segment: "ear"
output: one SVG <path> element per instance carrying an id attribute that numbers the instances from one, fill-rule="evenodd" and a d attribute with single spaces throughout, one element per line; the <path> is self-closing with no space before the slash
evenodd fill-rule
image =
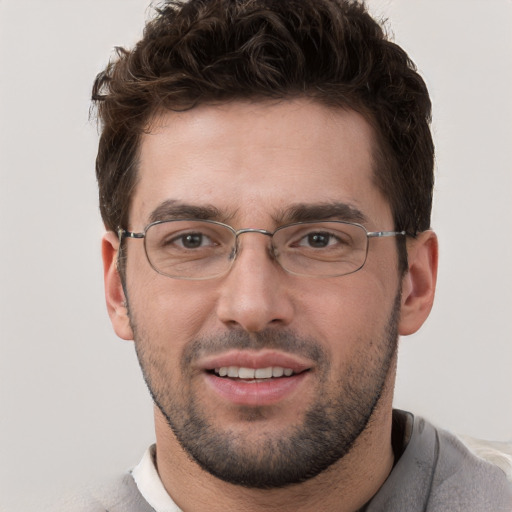
<path id="1" fill-rule="evenodd" d="M 438 242 L 436 234 L 430 229 L 413 238 L 407 240 L 408 263 L 408 272 L 404 275 L 402 283 L 402 298 L 399 331 L 399 335 L 408 335 L 417 331 L 426 320 L 432 308 L 435 292 L 437 276 L 438 256 Z"/>
<path id="2" fill-rule="evenodd" d="M 104 277 L 105 295 L 107 308 L 114 330 L 119 337 L 125 340 L 133 340 L 133 335 L 129 320 L 127 304 L 119 272 L 117 266 L 117 256 L 119 245 L 119 240 L 117 236 L 114 232 L 110 231 L 103 236 L 102 243 L 102 254 L 104 270 Z"/>

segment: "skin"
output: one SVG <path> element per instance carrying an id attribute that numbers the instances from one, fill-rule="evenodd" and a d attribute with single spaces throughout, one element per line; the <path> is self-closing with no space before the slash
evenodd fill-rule
<path id="1" fill-rule="evenodd" d="M 415 332 L 429 315 L 434 295 L 437 267 L 437 238 L 430 230 L 407 242 L 409 269 L 405 276 L 398 275 L 396 243 L 393 238 L 370 241 L 367 262 L 359 272 L 338 278 L 311 278 L 289 275 L 268 255 L 268 237 L 251 234 L 241 236 L 241 252 L 228 275 L 208 281 L 182 281 L 159 275 L 147 264 L 142 241 L 127 240 L 126 284 L 130 313 L 116 266 L 117 236 L 107 232 L 103 241 L 107 307 L 116 333 L 123 339 L 136 339 L 137 351 L 155 390 L 175 394 L 173 406 L 187 406 L 180 394 L 195 400 L 198 408 L 216 432 L 230 432 L 244 440 L 248 455 L 264 449 L 267 438 L 286 438 L 294 427 L 303 425 L 306 412 L 324 396 L 334 396 L 341 385 L 359 383 L 366 367 L 369 383 L 389 348 L 385 340 L 395 301 L 399 297 L 396 331 L 403 336 Z M 197 206 L 214 205 L 219 211 L 221 220 L 236 228 L 259 228 L 272 231 L 286 220 L 281 213 L 292 205 L 344 203 L 364 214 L 364 225 L 369 231 L 394 230 L 390 207 L 373 182 L 373 133 L 368 123 L 354 111 L 334 110 L 304 99 L 275 102 L 237 102 L 214 106 L 203 105 L 183 113 L 164 113 L 155 119 L 140 146 L 139 179 L 132 198 L 129 230 L 142 232 L 157 207 L 170 199 Z M 377 492 L 392 468 L 393 456 L 390 442 L 392 398 L 397 356 L 393 351 L 378 400 L 369 421 L 347 454 L 309 481 L 277 489 L 251 489 L 225 482 L 201 468 L 183 449 L 161 411 L 155 407 L 158 471 L 167 490 L 182 510 L 321 510 L 356 511 Z M 255 341 L 260 333 L 288 332 L 318 345 L 329 358 L 328 368 L 304 354 L 286 354 L 310 368 L 306 376 L 277 404 L 234 405 L 209 386 L 202 367 L 209 354 L 201 354 L 183 368 L 184 356 L 197 339 L 219 339 L 230 333 L 242 332 Z M 253 355 L 272 349 L 280 358 L 284 349 L 253 346 L 247 350 Z"/>

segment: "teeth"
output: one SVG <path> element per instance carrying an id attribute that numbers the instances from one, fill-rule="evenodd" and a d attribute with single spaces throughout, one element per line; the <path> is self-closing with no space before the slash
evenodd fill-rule
<path id="1" fill-rule="evenodd" d="M 288 377 L 294 374 L 293 370 L 289 368 L 277 367 L 270 367 L 254 369 L 243 367 L 230 366 L 226 367 L 215 368 L 215 373 L 222 377 L 226 377 L 245 379 L 265 379 L 282 377 L 283 375 Z"/>
<path id="2" fill-rule="evenodd" d="M 259 370 L 249 369 L 251 368 L 240 367 L 238 371 L 238 377 L 242 379 L 252 379 L 255 377 L 255 373 Z"/>
<path id="3" fill-rule="evenodd" d="M 265 379 L 272 378 L 272 367 L 269 367 L 265 368 L 255 369 L 255 378 L 260 379 Z"/>
<path id="4" fill-rule="evenodd" d="M 280 367 L 273 367 L 272 370 L 272 376 L 275 377 L 282 377 L 284 373 L 284 368 Z"/>

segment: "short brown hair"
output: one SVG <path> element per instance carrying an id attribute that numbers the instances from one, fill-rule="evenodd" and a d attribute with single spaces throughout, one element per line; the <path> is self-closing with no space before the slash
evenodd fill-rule
<path id="1" fill-rule="evenodd" d="M 350 0 L 191 0 L 165 2 L 147 24 L 141 41 L 131 50 L 117 49 L 117 56 L 95 80 L 92 97 L 96 105 L 102 128 L 96 165 L 102 217 L 107 229 L 126 228 L 132 190 L 136 184 L 139 141 L 153 115 L 163 109 L 182 110 L 207 102 L 225 102 L 240 99 L 259 99 L 307 97 L 333 107 L 351 108 L 361 113 L 373 127 L 378 139 L 374 157 L 376 184 L 390 203 L 396 228 L 414 234 L 430 227 L 433 181 L 434 148 L 430 130 L 431 105 L 426 85 L 403 49 L 388 40 L 383 29 L 368 13 L 363 3 Z"/>

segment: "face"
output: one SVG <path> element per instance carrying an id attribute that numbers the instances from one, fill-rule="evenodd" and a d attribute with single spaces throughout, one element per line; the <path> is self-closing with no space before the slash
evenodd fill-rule
<path id="1" fill-rule="evenodd" d="M 129 307 L 129 327 L 117 327 L 119 335 L 127 337 L 133 332 L 138 357 L 151 394 L 168 424 L 168 434 L 203 468 L 223 480 L 246 486 L 266 488 L 282 486 L 313 477 L 344 456 L 366 428 L 387 382 L 391 380 L 401 302 L 396 243 L 393 238 L 371 239 L 365 266 L 354 274 L 331 278 L 305 277 L 286 273 L 269 253 L 269 237 L 248 232 L 240 236 L 240 253 L 228 274 L 214 279 L 201 281 L 177 280 L 158 274 L 147 263 L 142 240 L 128 239 L 125 243 L 127 259 L 125 288 Z M 152 220 L 181 217 L 206 217 L 232 225 L 235 229 L 258 228 L 273 231 L 279 226 L 300 219 L 359 220 L 369 231 L 394 230 L 390 207 L 373 183 L 372 130 L 362 117 L 351 111 L 335 110 L 304 100 L 275 103 L 236 102 L 219 106 L 202 106 L 183 113 L 167 113 L 156 119 L 149 134 L 143 136 L 140 151 L 140 172 L 131 207 L 129 231 L 142 231 Z"/>

